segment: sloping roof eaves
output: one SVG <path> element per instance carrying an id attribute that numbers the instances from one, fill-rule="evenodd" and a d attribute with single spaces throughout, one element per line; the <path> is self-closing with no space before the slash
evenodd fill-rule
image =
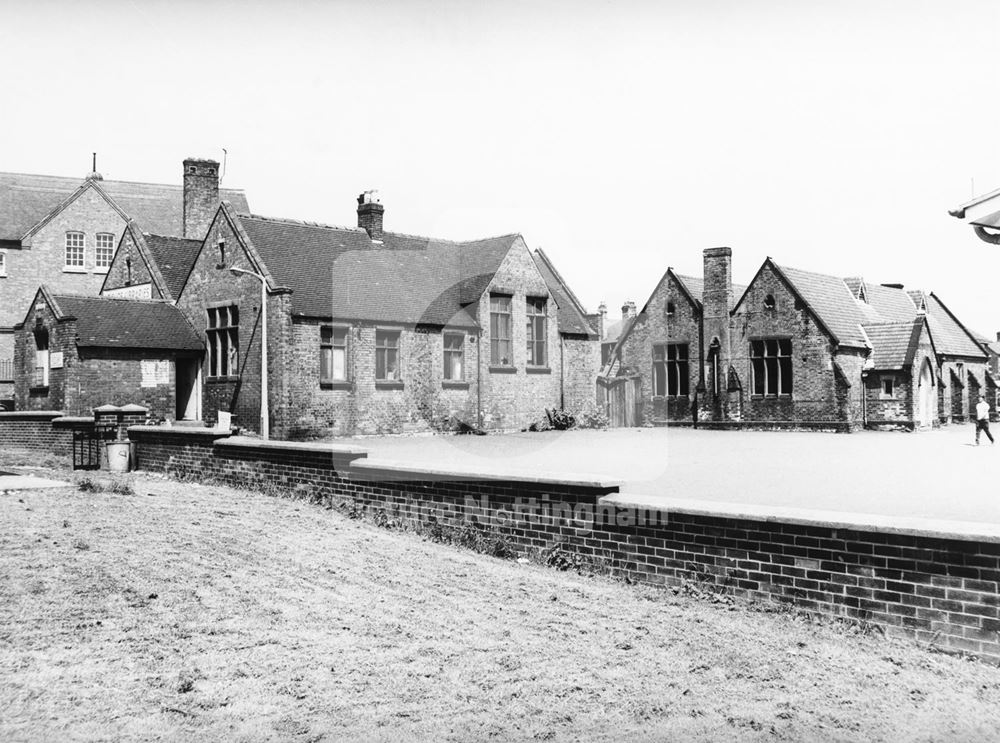
<path id="1" fill-rule="evenodd" d="M 773 265 L 809 308 L 813 314 L 839 344 L 847 347 L 866 348 L 870 347 L 861 325 L 866 319 L 849 289 L 841 278 L 778 265 L 771 260 Z"/>
<path id="2" fill-rule="evenodd" d="M 463 296 L 469 291 L 477 301 L 490 282 L 496 269 L 519 235 L 510 235 L 460 243 L 395 233 L 384 233 L 380 244 L 372 241 L 363 229 L 297 222 L 241 214 L 238 220 L 276 282 L 292 289 L 292 313 L 306 317 L 347 319 L 412 324 L 450 325 L 475 328 L 479 323 L 464 307 Z"/>
<path id="3" fill-rule="evenodd" d="M 587 320 L 584 310 L 548 257 L 542 250 L 538 249 L 532 255 L 556 302 L 558 313 L 559 330 L 561 334 L 584 335 L 591 339 L 597 339 L 597 334 Z"/>
<path id="4" fill-rule="evenodd" d="M 136 349 L 197 351 L 203 349 L 203 343 L 181 311 L 173 305 L 165 302 L 66 295 L 54 296 L 62 315 L 75 317 L 77 321 L 77 345 L 81 347 L 103 347 Z"/>
<path id="5" fill-rule="evenodd" d="M 933 292 L 925 298 L 928 321 L 938 352 L 942 354 L 972 358 L 986 358 L 987 354 L 966 328 L 951 312 Z"/>

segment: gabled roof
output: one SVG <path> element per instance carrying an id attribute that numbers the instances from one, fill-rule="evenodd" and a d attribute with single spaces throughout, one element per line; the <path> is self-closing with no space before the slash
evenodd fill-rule
<path id="1" fill-rule="evenodd" d="M 913 320 L 918 309 L 909 293 L 899 288 L 876 284 L 866 284 L 868 303 L 877 313 L 882 320 L 892 322 L 903 322 Z"/>
<path id="2" fill-rule="evenodd" d="M 77 346 L 82 347 L 100 347 L 160 350 L 202 350 L 203 343 L 181 311 L 173 305 L 163 301 L 68 295 L 54 295 L 45 290 L 57 319 L 75 318 L 77 322 Z"/>
<path id="3" fill-rule="evenodd" d="M 0 240 L 19 241 L 52 212 L 87 183 L 89 179 L 14 173 L 0 173 Z M 115 203 L 123 212 L 140 223 L 144 229 L 158 234 L 179 235 L 183 233 L 183 187 L 179 185 L 153 184 L 125 181 L 102 180 L 94 181 Z M 236 189 L 220 189 L 220 199 L 229 199 L 241 211 L 249 211 L 244 191 Z"/>
<path id="4" fill-rule="evenodd" d="M 292 289 L 292 313 L 302 316 L 324 318 L 328 317 L 414 324 L 477 326 L 476 319 L 464 308 L 469 302 L 476 301 L 489 284 L 503 259 L 521 236 L 514 234 L 474 241 L 456 242 L 387 232 L 376 242 L 362 229 L 276 219 L 253 215 L 237 216 L 247 240 L 265 264 L 275 282 Z"/>
<path id="5" fill-rule="evenodd" d="M 944 354 L 949 355 L 982 358 L 986 357 L 986 353 L 966 328 L 951 312 L 932 291 L 925 299 L 927 310 L 928 324 L 938 352 Z"/>
<path id="6" fill-rule="evenodd" d="M 861 348 L 869 348 L 869 343 L 860 324 L 873 318 L 861 307 L 864 303 L 857 301 L 842 278 L 778 265 L 768 258 L 765 265 L 769 262 L 790 285 L 836 342 L 845 346 Z"/>
<path id="7" fill-rule="evenodd" d="M 592 339 L 596 339 L 597 335 L 587 319 L 585 310 L 581 304 L 565 282 L 548 257 L 541 249 L 536 249 L 532 256 L 549 289 L 557 305 L 559 330 L 561 334 L 584 335 Z"/>
<path id="8" fill-rule="evenodd" d="M 146 233 L 142 236 L 146 248 L 159 271 L 169 293 L 169 298 L 177 300 L 201 248 L 203 240 L 199 240 L 150 234 Z"/>
<path id="9" fill-rule="evenodd" d="M 910 321 L 867 324 L 863 326 L 874 350 L 870 359 L 871 367 L 877 370 L 909 369 L 912 365 L 925 319 L 921 317 Z"/>

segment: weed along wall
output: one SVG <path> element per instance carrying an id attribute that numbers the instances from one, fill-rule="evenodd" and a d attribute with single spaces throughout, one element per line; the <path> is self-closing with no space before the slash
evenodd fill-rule
<path id="1" fill-rule="evenodd" d="M 345 510 L 352 515 L 367 513 L 378 523 L 418 529 L 431 537 L 483 546 L 495 554 L 542 551 L 558 566 L 584 565 L 635 581 L 676 586 L 695 581 L 701 589 L 795 606 L 827 616 L 864 621 L 947 650 L 965 651 L 1000 661 L 1000 530 L 971 524 L 959 529 L 927 522 L 841 514 L 743 507 L 621 494 L 616 483 L 582 478 L 464 472 L 371 461 L 360 448 L 306 443 L 270 442 L 231 436 L 210 430 L 138 426 L 128 429 L 137 446 L 138 467 L 179 476 L 290 493 Z"/>

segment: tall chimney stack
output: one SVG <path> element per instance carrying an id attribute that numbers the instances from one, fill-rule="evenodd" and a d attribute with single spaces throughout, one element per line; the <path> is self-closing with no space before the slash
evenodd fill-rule
<path id="1" fill-rule="evenodd" d="M 730 321 L 730 309 L 732 305 L 733 297 L 731 256 L 732 252 L 730 247 L 719 247 L 704 249 L 703 324 L 705 349 L 711 349 L 713 342 L 717 340 L 719 387 L 720 391 L 725 389 L 723 380 L 731 362 Z M 706 363 L 712 359 L 706 358 Z"/>
<path id="2" fill-rule="evenodd" d="M 204 238 L 219 206 L 219 163 L 213 160 L 190 158 L 183 160 L 184 173 L 183 180 L 183 234 L 184 238 L 199 239 Z"/>
<path id="3" fill-rule="evenodd" d="M 384 208 L 380 201 L 377 190 L 368 190 L 359 195 L 357 212 L 358 218 L 358 227 L 366 230 L 372 240 L 381 240 L 383 232 L 383 222 Z"/>

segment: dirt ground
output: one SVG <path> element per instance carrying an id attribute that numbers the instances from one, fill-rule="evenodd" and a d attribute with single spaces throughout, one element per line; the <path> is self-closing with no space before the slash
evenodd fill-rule
<path id="1" fill-rule="evenodd" d="M 440 436 L 360 437 L 335 440 L 368 448 L 369 456 L 428 465 L 529 472 L 590 473 L 622 481 L 622 492 L 712 501 L 1000 524 L 1000 503 L 994 484 L 1000 476 L 1000 445 L 974 446 L 974 425 L 956 424 L 937 430 L 916 433 L 864 431 L 851 434 L 747 431 L 716 431 L 666 427 L 509 434 L 500 436 Z"/>
<path id="2" fill-rule="evenodd" d="M 968 741 L 993 739 L 1000 728 L 1000 669 L 852 627 L 678 594 L 486 557 L 359 521 L 298 501 L 138 475 L 130 479 L 134 494 L 57 489 L 0 493 L 0 741 L 527 740 L 811 740 Z M 18 459 L 0 454 L 0 467 L 9 471 Z"/>

